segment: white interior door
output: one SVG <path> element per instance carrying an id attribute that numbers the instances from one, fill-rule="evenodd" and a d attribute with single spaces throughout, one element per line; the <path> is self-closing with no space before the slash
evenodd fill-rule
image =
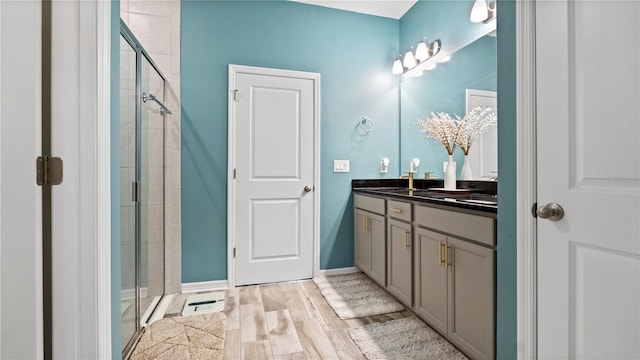
<path id="1" fill-rule="evenodd" d="M 560 0 L 536 2 L 537 139 L 538 207 L 555 202 L 564 208 L 565 214 L 561 221 L 537 218 L 538 256 L 538 358 L 546 359 L 640 359 L 640 353 L 640 111 L 640 1 L 575 1 Z"/>
<path id="2" fill-rule="evenodd" d="M 474 178 L 486 180 L 497 176 L 498 164 L 497 141 L 498 143 L 497 132 L 497 126 L 493 126 L 485 133 L 479 136 L 470 150 L 469 157 L 471 167 Z M 497 109 L 497 92 L 471 89 L 466 89 L 466 111 L 468 112 L 475 107 L 480 106 L 490 106 Z"/>
<path id="3" fill-rule="evenodd" d="M 41 153 L 41 50 L 41 3 L 36 1 L 0 1 L 0 201 L 0 359 L 38 359 L 43 357 L 42 222 L 42 190 L 36 183 L 36 159 Z"/>
<path id="4" fill-rule="evenodd" d="M 233 144 L 235 180 L 232 184 L 235 208 L 233 212 L 235 247 L 235 285 L 241 285 L 312 278 L 314 266 L 314 185 L 315 141 L 314 132 L 316 121 L 317 75 L 268 69 L 230 67 L 230 91 L 235 100 L 232 104 L 232 122 L 234 127 Z"/>

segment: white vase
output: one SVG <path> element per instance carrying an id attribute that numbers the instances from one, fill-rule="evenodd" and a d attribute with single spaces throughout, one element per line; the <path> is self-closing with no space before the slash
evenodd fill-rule
<path id="1" fill-rule="evenodd" d="M 447 167 L 445 172 L 444 183 L 444 189 L 447 190 L 455 190 L 456 188 L 456 169 L 455 164 L 453 161 L 453 155 L 449 155 L 448 158 L 448 162 Z"/>
<path id="2" fill-rule="evenodd" d="M 472 180 L 472 172 L 469 159 L 469 155 L 464 155 L 464 161 L 461 173 L 461 175 L 460 179 L 463 180 Z"/>

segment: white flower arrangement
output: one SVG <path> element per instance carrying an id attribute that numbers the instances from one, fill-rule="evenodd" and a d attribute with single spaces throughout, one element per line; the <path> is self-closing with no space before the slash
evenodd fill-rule
<path id="1" fill-rule="evenodd" d="M 497 124 L 496 108 L 489 106 L 477 106 L 470 110 L 458 123 L 459 128 L 456 143 L 463 151 L 464 155 L 468 155 L 471 146 L 476 139 L 481 135 L 487 132 L 489 128 Z"/>
<path id="2" fill-rule="evenodd" d="M 462 119 L 455 113 L 453 118 L 447 113 L 442 112 L 438 113 L 431 113 L 427 119 L 419 120 L 416 125 L 422 128 L 420 132 L 425 134 L 426 138 L 434 139 L 442 144 L 447 151 L 448 155 L 452 155 L 457 145 L 460 147 L 465 155 L 468 155 L 471 146 L 476 139 L 482 134 L 486 133 L 491 126 L 495 126 L 497 122 L 496 108 L 488 106 L 478 106 L 469 111 Z"/>
<path id="3" fill-rule="evenodd" d="M 459 118 L 456 114 L 456 119 L 454 119 L 448 114 L 443 112 L 437 113 L 432 112 L 429 118 L 418 121 L 416 125 L 422 128 L 420 132 L 425 134 L 425 137 L 433 139 L 441 143 L 447 151 L 449 155 L 452 155 L 457 143 L 456 139 L 457 139 L 459 129 L 458 122 Z"/>

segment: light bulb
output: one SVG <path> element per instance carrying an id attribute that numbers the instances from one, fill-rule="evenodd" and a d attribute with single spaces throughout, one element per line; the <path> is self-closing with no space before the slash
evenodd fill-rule
<path id="1" fill-rule="evenodd" d="M 489 8 L 486 0 L 476 0 L 473 5 L 470 16 L 470 21 L 476 23 L 482 22 L 488 19 L 489 15 Z"/>
<path id="2" fill-rule="evenodd" d="M 409 69 L 415 66 L 417 63 L 416 59 L 412 51 L 413 47 L 410 47 L 404 55 L 403 64 L 404 67 Z"/>
<path id="3" fill-rule="evenodd" d="M 396 60 L 395 60 L 393 64 L 392 73 L 395 75 L 402 74 L 404 69 L 402 63 L 400 59 L 400 56 L 398 56 Z"/>
<path id="4" fill-rule="evenodd" d="M 415 56 L 416 60 L 420 62 L 425 60 L 430 57 L 429 52 L 429 51 L 427 43 L 427 39 L 425 36 L 418 44 L 416 48 L 416 51 Z"/>

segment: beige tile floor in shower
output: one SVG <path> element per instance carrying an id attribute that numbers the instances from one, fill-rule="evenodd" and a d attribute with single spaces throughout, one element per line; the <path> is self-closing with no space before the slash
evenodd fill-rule
<path id="1" fill-rule="evenodd" d="M 412 316 L 409 311 L 345 320 L 339 319 L 311 280 L 242 287 L 226 290 L 225 307 L 224 313 L 227 317 L 227 327 L 224 354 L 224 359 L 363 359 L 363 355 L 348 335 L 347 329 L 368 324 Z M 164 317 L 179 316 L 189 294 L 180 294 L 175 297 Z"/>

